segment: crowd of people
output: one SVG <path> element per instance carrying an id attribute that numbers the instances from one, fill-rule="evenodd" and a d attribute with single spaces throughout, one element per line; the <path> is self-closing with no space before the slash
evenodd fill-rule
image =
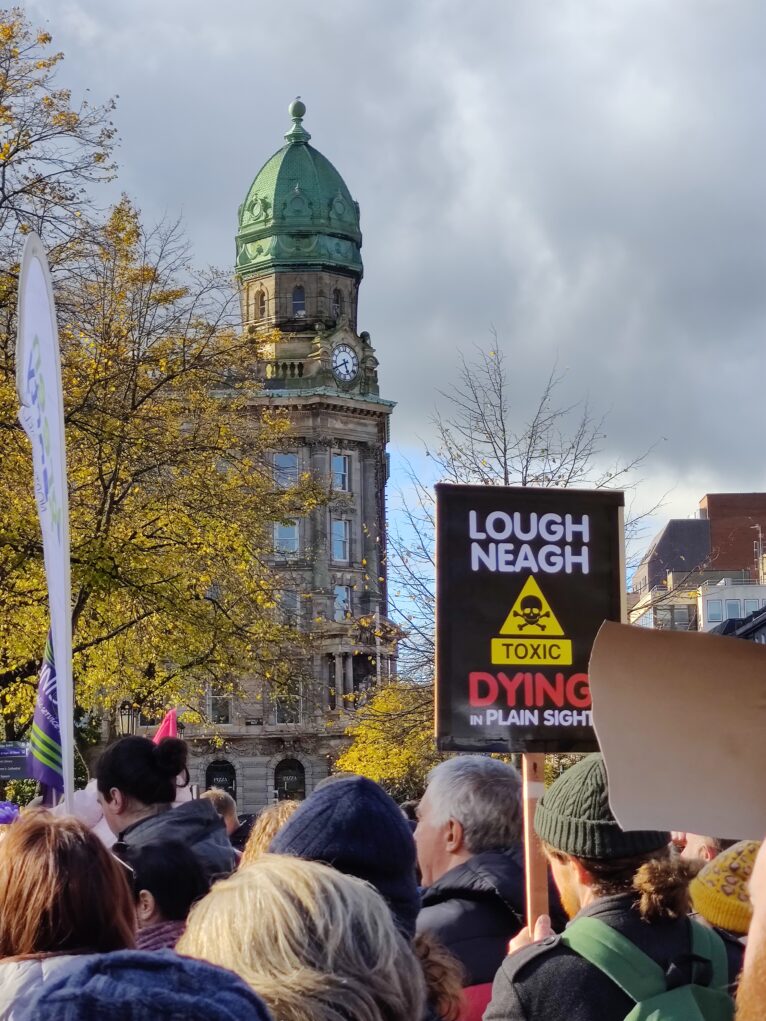
<path id="1" fill-rule="evenodd" d="M 454 756 L 435 767 L 419 805 L 401 807 L 367 778 L 344 774 L 324 780 L 304 802 L 280 802 L 243 821 L 231 796 L 215 790 L 194 801 L 177 798 L 188 783 L 185 742 L 127 737 L 106 748 L 97 766 L 96 789 L 104 826 L 43 809 L 28 809 L 0 824 L 0 1021 L 148 1020 L 152 1019 L 314 1021 L 621 1021 L 629 1019 L 758 1019 L 766 1017 L 766 854 L 756 842 L 659 831 L 622 831 L 609 808 L 607 771 L 600 755 L 588 756 L 563 773 L 540 798 L 534 822 L 550 868 L 550 910 L 528 931 L 526 916 L 520 775 L 510 764 L 481 755 Z"/>

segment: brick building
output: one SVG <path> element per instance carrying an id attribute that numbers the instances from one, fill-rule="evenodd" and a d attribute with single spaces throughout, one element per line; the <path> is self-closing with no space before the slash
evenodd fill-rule
<path id="1" fill-rule="evenodd" d="M 766 529 L 766 493 L 724 493 L 705 495 L 700 502 L 700 519 L 708 521 L 710 529 L 710 564 L 717 571 L 753 571 L 753 578 L 759 578 L 762 573 L 762 536 Z"/>
<path id="2" fill-rule="evenodd" d="M 642 626 L 689 630 L 708 626 L 706 609 L 710 600 L 715 613 L 733 612 L 736 600 L 753 608 L 760 595 L 760 583 L 764 582 L 763 559 L 763 532 L 766 528 L 766 493 L 719 493 L 702 496 L 697 514 L 689 519 L 671 519 L 654 538 L 633 576 L 631 599 L 630 620 Z M 719 591 L 710 593 L 711 586 L 753 586 L 746 600 L 739 592 L 728 599 Z M 704 588 L 704 603 L 700 602 Z"/>

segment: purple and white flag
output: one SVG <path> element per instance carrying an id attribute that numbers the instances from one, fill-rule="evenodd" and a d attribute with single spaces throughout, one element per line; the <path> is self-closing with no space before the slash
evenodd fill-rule
<path id="1" fill-rule="evenodd" d="M 40 674 L 37 697 L 29 741 L 29 763 L 31 776 L 43 786 L 44 802 L 56 803 L 64 788 L 61 735 L 57 697 L 57 681 L 54 663 L 51 637 L 49 633 Z"/>

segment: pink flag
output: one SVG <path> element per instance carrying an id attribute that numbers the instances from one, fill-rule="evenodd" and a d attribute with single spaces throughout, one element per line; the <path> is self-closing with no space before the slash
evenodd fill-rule
<path id="1" fill-rule="evenodd" d="M 166 713 L 157 731 L 152 739 L 153 743 L 158 744 L 162 739 L 170 737 L 174 738 L 178 737 L 177 718 L 177 712 L 175 708 Z"/>

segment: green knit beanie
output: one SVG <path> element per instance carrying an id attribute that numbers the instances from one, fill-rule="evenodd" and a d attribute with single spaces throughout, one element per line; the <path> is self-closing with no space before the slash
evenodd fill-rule
<path id="1" fill-rule="evenodd" d="M 605 860 L 630 857 L 660 849 L 670 843 L 670 832 L 637 830 L 623 831 L 611 811 L 608 800 L 607 774 L 601 754 L 593 754 L 582 760 L 562 774 L 546 791 L 538 803 L 534 821 L 535 829 L 540 839 L 559 851 L 578 857 Z"/>

